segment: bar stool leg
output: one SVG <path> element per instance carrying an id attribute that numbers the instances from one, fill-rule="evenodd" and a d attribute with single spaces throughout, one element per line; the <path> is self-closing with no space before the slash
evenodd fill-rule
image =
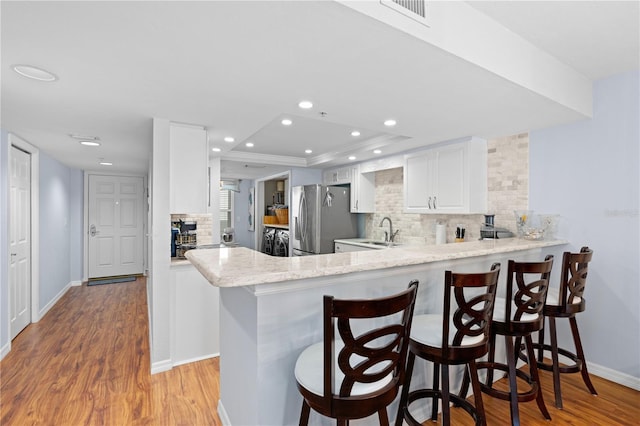
<path id="1" fill-rule="evenodd" d="M 300 426 L 304 426 L 308 425 L 308 421 L 310 413 L 310 407 L 304 399 L 303 401 L 300 418 L 299 423 Z"/>
<path id="2" fill-rule="evenodd" d="M 441 391 L 442 399 L 442 426 L 450 426 L 450 408 L 449 401 L 450 403 L 449 392 L 449 366 L 446 364 L 440 365 L 442 377 L 442 387 Z"/>
<path id="3" fill-rule="evenodd" d="M 527 349 L 528 357 L 528 362 L 530 370 L 530 375 L 535 383 L 537 384 L 538 388 L 536 397 L 536 401 L 539 408 L 544 417 L 548 420 L 551 420 L 551 417 L 548 411 L 544 402 L 542 391 L 542 386 L 541 384 L 534 351 L 533 342 L 531 335 L 527 335 L 525 338 L 525 344 Z"/>
<path id="4" fill-rule="evenodd" d="M 586 361 L 583 350 L 579 333 L 577 325 L 576 317 L 570 317 L 569 319 L 574 342 L 576 349 L 576 354 L 578 358 L 581 362 L 581 373 L 583 380 L 585 384 L 593 395 L 597 395 L 597 392 L 594 387 L 591 381 L 588 373 Z"/>
<path id="5" fill-rule="evenodd" d="M 543 319 L 542 326 L 538 333 L 538 359 L 537 359 L 539 363 L 543 363 L 544 361 L 544 337 L 545 323 L 546 317 L 543 316 Z"/>
<path id="6" fill-rule="evenodd" d="M 555 318 L 549 317 L 550 332 L 552 359 L 553 378 L 554 384 L 555 402 L 555 406 L 559 409 L 563 409 L 560 380 L 559 362 L 558 347 L 556 325 Z"/>
<path id="7" fill-rule="evenodd" d="M 495 360 L 496 332 L 491 332 L 489 341 L 488 362 L 489 364 L 493 364 Z M 493 368 L 488 368 L 485 383 L 488 387 L 492 387 L 493 383 Z"/>
<path id="8" fill-rule="evenodd" d="M 405 382 L 403 386 L 401 397 L 396 418 L 395 426 L 402 426 L 403 423 L 405 410 L 408 410 L 407 404 L 410 385 L 411 378 L 415 360 L 416 356 L 413 352 L 409 351 L 406 370 L 405 375 Z"/>
<path id="9" fill-rule="evenodd" d="M 471 377 L 471 381 L 474 398 L 475 406 L 478 417 L 479 422 L 481 426 L 486 426 L 486 417 L 482 397 L 482 392 L 480 386 L 479 378 L 476 364 L 475 360 L 469 361 L 469 372 Z"/>
<path id="10" fill-rule="evenodd" d="M 378 412 L 379 422 L 381 426 L 389 426 L 389 422 L 387 412 L 385 407 Z"/>
<path id="11" fill-rule="evenodd" d="M 439 383 L 440 367 L 439 363 L 434 363 L 433 368 L 433 389 L 435 390 L 440 389 Z M 436 395 L 432 399 L 432 409 L 431 420 L 435 421 L 437 420 L 438 406 L 438 399 Z"/>
<path id="12" fill-rule="evenodd" d="M 512 425 L 516 426 L 520 425 L 518 405 L 518 392 L 517 388 L 516 365 L 514 357 L 514 347 L 513 338 L 510 336 L 505 336 L 505 345 L 506 351 L 509 381 L 510 409 L 511 421 Z"/>

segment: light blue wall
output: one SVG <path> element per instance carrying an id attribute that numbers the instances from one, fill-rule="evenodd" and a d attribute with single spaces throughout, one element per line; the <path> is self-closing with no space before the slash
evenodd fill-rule
<path id="1" fill-rule="evenodd" d="M 254 240 L 255 231 L 249 231 L 248 220 L 249 198 L 249 189 L 253 187 L 255 181 L 242 179 L 239 186 L 240 192 L 234 194 L 234 208 L 235 223 L 234 221 L 235 238 L 236 242 L 241 246 L 253 249 L 255 245 Z"/>
<path id="2" fill-rule="evenodd" d="M 84 204 L 84 178 L 82 170 L 70 169 L 70 204 L 69 208 L 70 216 L 70 233 L 69 237 L 70 243 L 70 280 L 76 282 L 81 282 L 83 275 L 83 254 L 84 240 L 83 236 Z"/>
<path id="3" fill-rule="evenodd" d="M 636 71 L 595 81 L 593 97 L 594 109 L 593 119 L 567 125 L 530 132 L 530 208 L 540 213 L 556 213 L 562 216 L 558 234 L 570 242 L 572 250 L 578 250 L 586 244 L 595 251 L 586 288 L 587 311 L 577 316 L 587 359 L 591 363 L 640 379 L 640 311 L 638 305 L 640 298 L 640 239 L 639 216 L 640 178 L 640 121 L 640 72 Z M 567 327 L 562 323 L 562 340 L 570 339 Z"/>
<path id="4" fill-rule="evenodd" d="M 316 184 L 322 184 L 322 170 L 318 169 L 292 168 L 290 172 L 291 181 L 289 186 L 291 187 L 303 185 Z"/>
<path id="5" fill-rule="evenodd" d="M 77 246 L 78 235 L 82 235 L 82 219 L 77 217 L 78 209 L 82 209 L 82 193 L 78 194 L 73 191 L 82 191 L 82 174 L 65 166 L 45 153 L 41 151 L 40 156 L 39 182 L 40 188 L 40 283 L 39 306 L 40 310 L 53 300 L 73 281 L 72 264 L 78 281 L 82 275 L 81 266 L 77 265 L 78 258 L 72 260 L 72 256 L 82 255 Z"/>
<path id="6" fill-rule="evenodd" d="M 8 289 L 8 246 L 9 248 L 8 234 L 9 230 L 8 225 L 9 214 L 8 199 L 8 190 L 9 186 L 8 177 L 8 135 L 6 131 L 0 129 L 0 234 L 0 348 L 4 348 L 9 342 Z"/>

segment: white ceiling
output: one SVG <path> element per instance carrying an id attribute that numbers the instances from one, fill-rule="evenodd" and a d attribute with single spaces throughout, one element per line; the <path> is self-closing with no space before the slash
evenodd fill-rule
<path id="1" fill-rule="evenodd" d="M 347 155 L 355 155 L 358 161 L 371 158 L 376 147 L 386 155 L 426 144 L 471 135 L 494 137 L 584 119 L 583 115 L 335 1 L 241 2 L 1 2 L 2 91 L 1 128 L 17 134 L 70 167 L 98 171 L 100 158 L 114 163 L 110 171 L 145 173 L 150 161 L 153 116 L 207 127 L 210 146 L 221 148 L 223 177 L 252 178 L 269 175 L 292 165 L 323 168 L 348 162 Z M 639 68 L 639 2 L 471 2 L 472 6 L 592 80 Z M 30 64 L 50 70 L 60 79 L 50 84 L 29 80 L 11 71 L 13 64 Z M 83 147 L 69 134 L 98 136 L 103 144 L 97 148 Z M 305 98 L 315 102 L 311 110 L 300 110 L 296 104 Z M 382 123 L 387 117 L 399 120 L 395 128 L 386 128 Z M 281 126 L 281 118 L 292 118 L 292 126 Z M 236 139 L 232 144 L 222 141 L 228 134 Z M 358 138 L 350 136 L 352 129 L 362 132 Z M 247 141 L 255 143 L 253 149 L 244 147 Z"/>

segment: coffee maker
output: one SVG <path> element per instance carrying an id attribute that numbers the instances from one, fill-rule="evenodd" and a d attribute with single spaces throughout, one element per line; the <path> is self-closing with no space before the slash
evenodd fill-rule
<path id="1" fill-rule="evenodd" d="M 499 228 L 495 227 L 494 223 L 495 215 L 490 214 L 488 215 L 484 215 L 485 220 L 481 226 L 480 233 L 480 239 L 490 239 L 509 238 L 515 236 L 512 232 L 504 228 Z"/>

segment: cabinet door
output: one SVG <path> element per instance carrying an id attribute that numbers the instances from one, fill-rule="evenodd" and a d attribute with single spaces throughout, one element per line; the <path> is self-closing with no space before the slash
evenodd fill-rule
<path id="1" fill-rule="evenodd" d="M 433 159 L 429 153 L 421 153 L 423 154 L 406 157 L 404 171 L 404 178 L 405 212 L 419 213 L 426 212 L 430 209 L 431 187 L 431 178 Z"/>
<path id="2" fill-rule="evenodd" d="M 375 173 L 360 173 L 359 165 L 351 168 L 350 205 L 350 211 L 353 213 L 373 213 L 375 210 Z"/>
<path id="3" fill-rule="evenodd" d="M 208 166 L 207 135 L 204 129 L 191 126 L 184 126 L 171 124 L 170 129 L 170 213 L 206 213 L 208 196 Z"/>
<path id="4" fill-rule="evenodd" d="M 335 253 L 352 252 L 360 251 L 375 250 L 373 249 L 364 247 L 350 244 L 342 243 L 334 243 L 335 250 L 334 251 Z"/>
<path id="5" fill-rule="evenodd" d="M 466 202 L 467 198 L 466 193 L 468 186 L 467 180 L 468 176 L 466 164 L 466 145 L 460 145 L 439 149 L 434 151 L 433 180 L 433 211 L 440 213 L 451 213 L 462 212 L 467 209 Z"/>

